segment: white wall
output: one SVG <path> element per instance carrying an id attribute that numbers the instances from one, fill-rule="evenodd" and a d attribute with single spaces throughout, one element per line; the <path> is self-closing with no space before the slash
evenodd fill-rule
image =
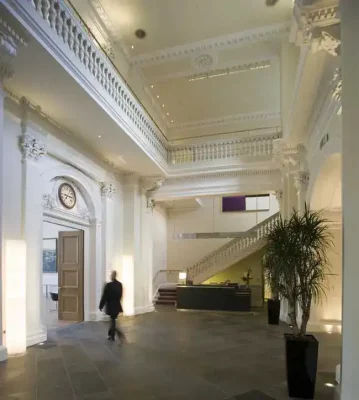
<path id="1" fill-rule="evenodd" d="M 240 232 L 248 230 L 280 210 L 279 205 L 274 195 L 270 195 L 270 211 L 248 212 L 238 212 L 222 213 L 222 197 L 204 197 L 200 199 L 203 207 L 189 211 L 181 210 L 168 212 L 167 235 L 167 247 L 168 245 L 167 266 L 168 269 L 186 269 L 198 261 L 203 257 L 228 242 L 228 239 L 184 239 L 182 240 L 174 239 L 174 234 L 179 233 L 193 233 L 224 232 Z"/>

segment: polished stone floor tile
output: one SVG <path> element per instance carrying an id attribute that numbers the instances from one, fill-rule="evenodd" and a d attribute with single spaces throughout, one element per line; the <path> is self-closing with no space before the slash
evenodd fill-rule
<path id="1" fill-rule="evenodd" d="M 10 358 L 6 363 L 0 363 L 0 400 L 111 400 L 259 400 L 288 400 L 285 373 L 285 359 L 283 334 L 288 328 L 284 325 L 268 327 L 264 312 L 257 312 L 252 315 L 211 312 L 177 312 L 170 308 L 160 308 L 158 312 L 120 319 L 120 324 L 127 338 L 127 344 L 106 341 L 107 324 L 102 322 L 92 322 L 70 325 L 49 332 L 49 340 L 41 345 L 34 346 L 22 357 Z M 320 342 L 316 400 L 333 400 L 334 389 L 325 384 L 334 382 L 335 365 L 340 362 L 341 346 L 341 335 L 316 334 Z"/>

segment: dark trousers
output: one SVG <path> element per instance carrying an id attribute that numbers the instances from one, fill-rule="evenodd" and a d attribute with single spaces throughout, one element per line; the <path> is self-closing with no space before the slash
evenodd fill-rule
<path id="1" fill-rule="evenodd" d="M 117 334 L 118 338 L 122 339 L 123 337 L 124 339 L 124 334 L 118 328 L 116 322 L 117 317 L 115 316 L 111 316 L 110 323 L 110 327 L 108 332 L 108 336 L 113 339 L 115 338 L 115 334 Z"/>

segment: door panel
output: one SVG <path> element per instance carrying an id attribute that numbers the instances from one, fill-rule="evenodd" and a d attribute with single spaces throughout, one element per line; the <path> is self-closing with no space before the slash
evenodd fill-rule
<path id="1" fill-rule="evenodd" d="M 84 321 L 84 312 L 83 299 L 84 285 L 83 281 L 84 271 L 84 235 L 83 231 L 70 231 L 68 232 L 59 232 L 58 259 L 59 296 L 59 307 L 58 316 L 59 320 L 74 321 Z"/>

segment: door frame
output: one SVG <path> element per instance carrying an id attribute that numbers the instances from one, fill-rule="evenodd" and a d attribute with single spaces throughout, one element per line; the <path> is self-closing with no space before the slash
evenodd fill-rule
<path id="1" fill-rule="evenodd" d="M 64 228 L 63 231 L 66 231 L 66 227 L 78 230 L 82 230 L 84 233 L 84 269 L 83 273 L 84 278 L 83 282 L 84 288 L 83 293 L 84 317 L 84 321 L 90 321 L 90 290 L 91 292 L 90 278 L 90 224 L 87 224 L 85 220 L 83 224 L 75 222 L 71 222 L 66 219 L 64 219 L 46 214 L 43 214 L 43 222 L 51 223 L 57 225 L 59 225 Z"/>

